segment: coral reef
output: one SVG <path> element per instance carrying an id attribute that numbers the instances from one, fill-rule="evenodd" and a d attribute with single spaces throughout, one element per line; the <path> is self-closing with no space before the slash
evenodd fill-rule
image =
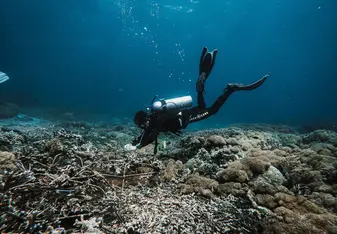
<path id="1" fill-rule="evenodd" d="M 166 135 L 160 138 L 158 155 L 153 156 L 153 144 L 131 153 L 124 151 L 123 145 L 131 141 L 140 132 L 129 124 L 117 124 L 78 122 L 64 122 L 17 126 L 12 123 L 8 125 L 2 124 L 0 131 L 0 167 L 2 171 L 0 191 L 1 216 L 0 225 L 1 232 L 50 232 L 59 233 L 63 231 L 89 233 L 303 233 L 337 233 L 337 133 L 326 130 L 318 130 L 302 134 L 287 126 L 253 125 L 236 125 L 227 128 L 186 133 L 181 137 Z"/>

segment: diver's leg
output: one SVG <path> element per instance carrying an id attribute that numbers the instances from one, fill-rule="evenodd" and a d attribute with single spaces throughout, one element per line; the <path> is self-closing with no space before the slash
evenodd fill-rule
<path id="1" fill-rule="evenodd" d="M 267 74 L 257 81 L 249 85 L 246 85 L 234 83 L 228 84 L 226 88 L 224 89 L 224 93 L 217 98 L 217 99 L 209 109 L 210 115 L 215 115 L 213 114 L 217 113 L 220 108 L 228 98 L 233 92 L 238 91 L 253 90 L 261 86 L 264 82 L 269 76 L 269 73 L 267 73 Z"/>
<path id="2" fill-rule="evenodd" d="M 217 98 L 217 99 L 210 108 L 203 108 L 201 109 L 197 107 L 193 108 L 190 109 L 185 111 L 185 115 L 188 116 L 188 124 L 193 122 L 197 122 L 205 119 L 217 113 L 220 108 L 232 93 L 236 91 L 235 90 L 231 88 L 234 87 L 234 83 L 233 86 L 232 86 L 225 88 L 224 93 Z"/>
<path id="3" fill-rule="evenodd" d="M 205 109 L 206 107 L 205 101 L 204 99 L 204 95 L 205 91 L 204 90 L 205 75 L 204 73 L 200 75 L 196 83 L 197 99 L 197 107 L 200 109 Z"/>
<path id="4" fill-rule="evenodd" d="M 208 109 L 208 108 L 201 110 L 196 108 L 192 113 L 191 111 L 189 117 L 188 115 L 188 120 L 185 125 L 184 128 L 189 124 L 191 123 L 200 121 L 207 118 L 211 116 L 211 112 Z"/>
<path id="5" fill-rule="evenodd" d="M 197 99 L 197 103 L 198 101 L 197 107 L 200 109 L 204 109 L 206 108 L 206 104 L 204 98 L 204 92 L 198 92 Z"/>
<path id="6" fill-rule="evenodd" d="M 224 93 L 217 98 L 216 100 L 209 109 L 210 115 L 213 115 L 217 113 L 220 108 L 225 102 L 234 91 L 234 90 L 227 87 L 226 89 L 225 87 Z"/>
<path id="7" fill-rule="evenodd" d="M 208 51 L 207 47 L 204 47 L 202 52 L 201 54 L 199 66 L 199 76 L 196 83 L 196 89 L 198 96 L 197 100 L 198 102 L 198 108 L 203 109 L 207 108 L 204 99 L 204 93 L 205 95 L 204 89 L 205 83 L 213 68 L 218 50 L 216 49 L 211 52 Z"/>

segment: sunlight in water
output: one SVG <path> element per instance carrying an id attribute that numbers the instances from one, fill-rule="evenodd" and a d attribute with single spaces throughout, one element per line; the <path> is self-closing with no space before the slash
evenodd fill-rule
<path id="1" fill-rule="evenodd" d="M 188 6 L 184 5 L 172 5 L 172 1 L 165 1 L 157 2 L 153 1 L 125 0 L 117 0 L 113 1 L 105 0 L 101 1 L 109 2 L 110 7 L 115 7 L 118 11 L 118 17 L 121 21 L 123 25 L 123 28 L 121 33 L 122 37 L 135 39 L 135 42 L 129 45 L 131 47 L 139 43 L 143 43 L 153 49 L 153 58 L 159 66 L 165 65 L 163 55 L 163 51 L 168 43 L 173 49 L 172 53 L 179 57 L 182 63 L 185 61 L 185 50 L 179 41 L 169 41 L 164 45 L 158 44 L 159 38 L 163 37 L 160 32 L 165 32 L 162 27 L 163 23 L 170 25 L 169 21 L 172 16 L 172 13 L 176 12 L 180 14 L 189 14 L 195 10 L 191 7 L 199 1 L 192 0 L 188 0 Z M 178 79 L 184 81 L 188 81 L 188 78 L 180 79 L 185 74 L 180 72 L 180 74 L 169 75 L 169 78 L 173 76 Z M 173 22 L 171 27 L 177 27 Z"/>

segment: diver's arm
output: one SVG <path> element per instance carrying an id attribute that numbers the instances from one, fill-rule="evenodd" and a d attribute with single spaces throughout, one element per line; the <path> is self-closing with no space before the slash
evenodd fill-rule
<path id="1" fill-rule="evenodd" d="M 139 149 L 152 143 L 157 140 L 157 138 L 159 134 L 159 130 L 156 128 L 152 129 L 144 130 L 143 134 L 140 137 L 140 139 L 136 145 L 137 148 Z"/>
<path id="2" fill-rule="evenodd" d="M 136 146 L 140 141 L 143 134 L 143 133 L 139 136 L 134 138 L 134 139 L 131 143 L 132 146 Z"/>
<path id="3" fill-rule="evenodd" d="M 128 151 L 133 151 L 137 149 L 141 140 L 142 137 L 145 130 L 144 130 L 142 134 L 139 136 L 134 138 L 131 143 L 129 143 L 125 145 L 124 144 L 124 149 Z"/>
<path id="4" fill-rule="evenodd" d="M 137 149 L 139 149 L 145 146 L 147 144 L 144 144 L 143 137 L 145 134 L 146 133 L 144 129 L 142 133 L 140 136 L 134 138 L 132 142 L 130 143 L 125 145 L 124 148 L 125 150 L 129 151 L 133 151 Z"/>

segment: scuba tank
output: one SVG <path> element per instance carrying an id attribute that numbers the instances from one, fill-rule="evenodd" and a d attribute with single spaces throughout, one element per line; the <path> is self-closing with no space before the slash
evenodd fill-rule
<path id="1" fill-rule="evenodd" d="M 176 114 L 181 111 L 181 110 L 189 107 L 193 105 L 192 97 L 190 96 L 185 96 L 176 98 L 168 99 L 160 99 L 156 101 L 154 100 L 158 97 L 156 96 L 155 96 L 151 103 L 150 107 L 146 108 L 152 113 L 161 113 Z"/>

